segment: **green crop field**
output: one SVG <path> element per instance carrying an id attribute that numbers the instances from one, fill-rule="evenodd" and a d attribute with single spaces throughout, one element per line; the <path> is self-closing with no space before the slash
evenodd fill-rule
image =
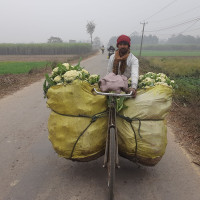
<path id="1" fill-rule="evenodd" d="M 46 66 L 47 66 L 48 63 L 46 62 L 0 62 L 0 74 L 13 74 L 28 73 L 31 69 L 38 68 L 42 68 Z"/>
<path id="2" fill-rule="evenodd" d="M 167 57 L 176 56 L 200 56 L 200 51 L 167 51 L 151 50 L 143 50 L 141 56 L 148 57 L 154 57 L 154 56 L 162 57 L 169 56 Z M 139 56 L 139 50 L 135 50 L 131 52 L 136 56 Z"/>

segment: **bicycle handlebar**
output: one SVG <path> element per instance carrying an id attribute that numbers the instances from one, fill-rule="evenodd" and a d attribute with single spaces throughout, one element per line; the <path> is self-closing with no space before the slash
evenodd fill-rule
<path id="1" fill-rule="evenodd" d="M 94 88 L 93 87 L 93 92 L 94 90 L 96 94 L 101 95 L 110 96 L 123 97 L 132 97 L 132 92 L 133 94 L 132 90 L 129 94 L 124 94 L 110 93 L 99 92 Z"/>

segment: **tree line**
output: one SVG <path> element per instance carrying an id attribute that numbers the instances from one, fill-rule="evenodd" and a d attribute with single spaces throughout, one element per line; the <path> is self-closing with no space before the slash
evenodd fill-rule
<path id="1" fill-rule="evenodd" d="M 180 34 L 178 35 L 173 35 L 167 40 L 167 44 L 196 44 L 194 45 L 199 44 L 200 46 L 200 38 L 199 36 L 195 37 L 190 35 L 186 35 Z"/>
<path id="2" fill-rule="evenodd" d="M 157 45 L 163 43 L 161 44 L 179 45 L 200 45 L 200 37 L 196 37 L 189 35 L 184 35 L 181 34 L 177 35 L 173 35 L 165 41 L 164 42 L 159 39 L 156 35 L 144 35 L 143 42 L 144 45 Z M 135 35 L 130 36 L 131 40 L 131 46 L 136 46 L 140 45 L 141 41 L 141 35 L 140 35 L 137 33 L 133 34 Z M 111 46 L 116 46 L 116 43 L 118 36 L 114 36 L 112 37 L 111 37 L 108 43 L 108 46 L 113 45 Z"/>
<path id="3" fill-rule="evenodd" d="M 78 55 L 88 53 L 92 51 L 92 47 L 91 44 L 85 43 L 77 43 L 73 44 L 65 43 L 43 43 L 39 44 L 0 44 L 0 55 L 61 55 L 66 54 L 70 55 L 74 54 Z"/>

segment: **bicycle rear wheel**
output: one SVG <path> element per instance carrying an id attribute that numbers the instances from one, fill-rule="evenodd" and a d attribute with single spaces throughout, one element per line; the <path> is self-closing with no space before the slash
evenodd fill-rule
<path id="1" fill-rule="evenodd" d="M 115 158 L 116 144 L 115 139 L 116 133 L 115 135 L 115 130 L 114 128 L 110 128 L 109 139 L 109 151 L 108 168 L 108 180 L 109 196 L 109 200 L 113 200 L 114 196 L 114 189 L 115 173 Z"/>

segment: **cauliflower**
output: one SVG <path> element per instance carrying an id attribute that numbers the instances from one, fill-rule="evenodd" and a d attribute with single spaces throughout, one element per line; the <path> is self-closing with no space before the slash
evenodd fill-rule
<path id="1" fill-rule="evenodd" d="M 90 84 L 94 84 L 98 82 L 99 80 L 99 75 L 94 74 L 90 76 L 88 80 Z"/>
<path id="2" fill-rule="evenodd" d="M 155 82 L 155 80 L 148 77 L 143 80 L 145 82 Z"/>
<path id="3" fill-rule="evenodd" d="M 54 81 L 58 83 L 59 82 L 61 81 L 61 75 L 60 77 L 59 75 L 55 77 L 54 80 Z"/>
<path id="4" fill-rule="evenodd" d="M 98 75 L 94 74 L 89 77 L 91 78 L 98 78 L 100 76 Z"/>
<path id="5" fill-rule="evenodd" d="M 157 85 L 159 85 L 170 86 L 166 83 L 162 82 L 158 82 L 154 84 Z"/>
<path id="6" fill-rule="evenodd" d="M 70 70 L 72 71 L 67 71 L 63 76 L 66 81 L 72 81 L 76 79 L 80 74 L 80 72 L 75 70 Z"/>
<path id="7" fill-rule="evenodd" d="M 139 80 L 143 79 L 144 75 L 140 75 L 139 78 Z"/>
<path id="8" fill-rule="evenodd" d="M 146 75 L 153 74 L 155 74 L 153 72 L 150 72 L 146 73 Z"/>
<path id="9" fill-rule="evenodd" d="M 60 68 L 56 67 L 53 69 L 53 73 L 59 72 L 58 71 L 58 69 Z"/>
<path id="10" fill-rule="evenodd" d="M 70 66 L 69 63 L 63 63 L 62 65 L 66 67 L 66 68 L 68 71 Z"/>
<path id="11" fill-rule="evenodd" d="M 156 77 L 156 82 L 161 82 L 161 78 L 159 76 L 157 79 Z"/>
<path id="12" fill-rule="evenodd" d="M 152 87 L 158 85 L 169 86 L 167 87 L 174 88 L 176 86 L 174 80 L 170 80 L 164 73 L 158 73 L 158 74 L 151 72 L 149 72 L 143 75 L 140 75 L 139 80 L 138 88 L 147 88 Z"/>
<path id="13" fill-rule="evenodd" d="M 157 75 L 161 77 L 162 78 L 166 78 L 166 75 L 163 73 L 158 73 Z"/>
<path id="14" fill-rule="evenodd" d="M 89 73 L 87 70 L 83 69 L 82 68 L 82 72 L 86 74 L 90 74 Z"/>
<path id="15" fill-rule="evenodd" d="M 161 77 L 161 82 L 166 82 L 166 79 L 163 77 Z"/>

